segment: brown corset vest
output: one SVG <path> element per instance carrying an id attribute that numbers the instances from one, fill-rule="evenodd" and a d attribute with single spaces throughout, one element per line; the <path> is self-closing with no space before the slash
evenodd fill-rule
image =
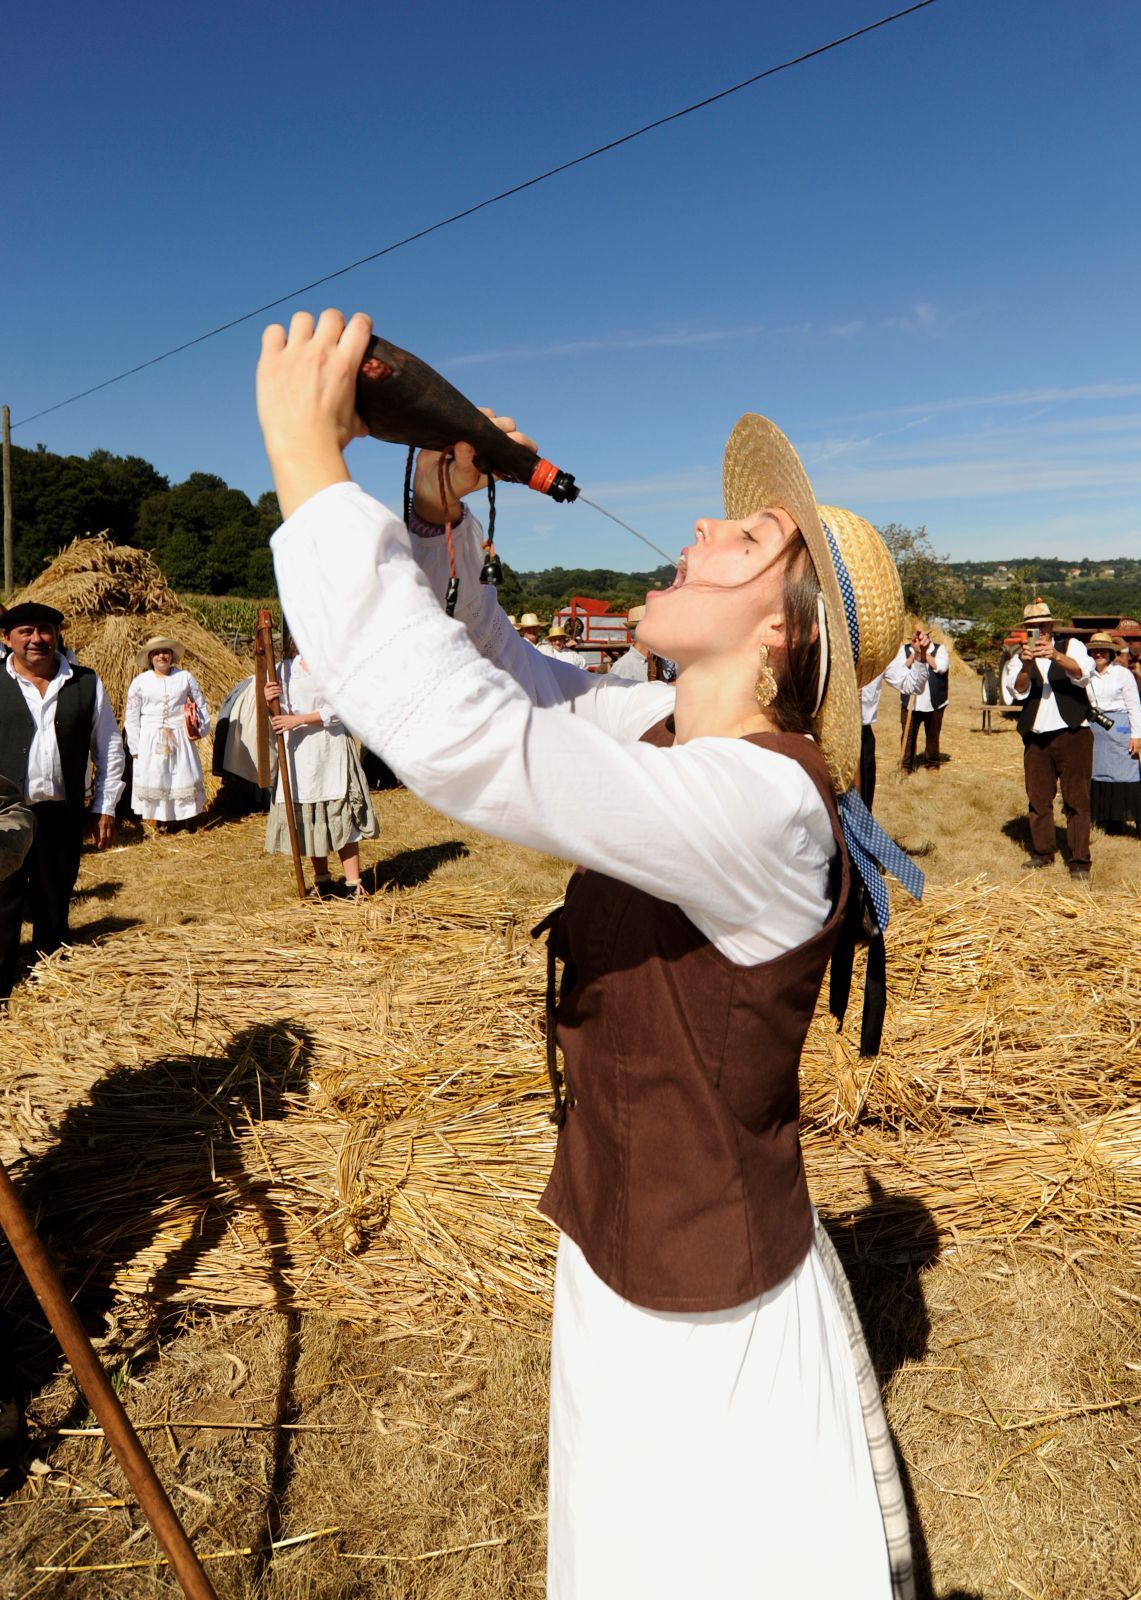
<path id="1" fill-rule="evenodd" d="M 849 883 L 848 862 L 827 767 L 816 745 L 800 735 L 752 735 L 750 742 L 799 762 L 824 800 L 837 844 L 832 877 L 832 913 L 822 930 L 800 946 L 760 965 L 738 966 L 722 955 L 677 906 L 595 871 L 575 872 L 554 938 L 565 966 L 556 1033 L 564 1058 L 567 1103 L 553 1170 L 539 1207 L 580 1246 L 594 1271 L 618 1294 L 647 1309 L 680 1312 L 712 1311 L 739 1305 L 784 1280 L 808 1252 L 812 1221 L 798 1134 L 800 1054 L 840 923 Z M 673 744 L 672 719 L 652 727 L 645 740 L 664 747 Z"/>

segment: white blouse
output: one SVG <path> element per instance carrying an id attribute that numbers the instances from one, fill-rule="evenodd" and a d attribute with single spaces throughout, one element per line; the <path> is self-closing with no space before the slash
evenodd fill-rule
<path id="1" fill-rule="evenodd" d="M 343 801 L 347 795 L 349 774 L 346 730 L 330 704 L 321 694 L 317 681 L 306 660 L 299 657 L 281 661 L 278 673 L 281 688 L 280 711 L 290 714 L 318 713 L 322 721 L 293 728 L 285 734 L 293 801 L 297 804 Z M 280 804 L 284 798 L 279 773 L 275 799 Z"/>
<path id="2" fill-rule="evenodd" d="M 640 743 L 640 735 L 673 710 L 674 688 L 601 677 L 542 655 L 516 634 L 490 588 L 479 584 L 481 530 L 468 513 L 454 531 L 461 600 L 454 620 L 439 604 L 448 576 L 443 540 L 411 536 L 400 519 L 352 483 L 337 483 L 311 498 L 274 534 L 273 549 L 281 600 L 321 694 L 368 747 L 382 755 L 412 791 L 446 814 L 491 834 L 582 864 L 677 904 L 729 959 L 744 964 L 766 961 L 810 938 L 828 918 L 828 866 L 836 850 L 825 805 L 801 765 L 740 739 L 703 737 L 666 750 Z"/>
<path id="3" fill-rule="evenodd" d="M 1128 669 L 1116 663 L 1112 663 L 1102 672 L 1094 670 L 1086 686 L 1087 697 L 1094 706 L 1107 713 L 1127 714 L 1131 738 L 1141 738 L 1141 697 L 1135 677 Z"/>

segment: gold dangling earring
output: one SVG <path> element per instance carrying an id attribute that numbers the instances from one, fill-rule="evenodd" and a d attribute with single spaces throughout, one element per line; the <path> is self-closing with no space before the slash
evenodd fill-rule
<path id="1" fill-rule="evenodd" d="M 762 644 L 759 648 L 759 667 L 754 692 L 758 706 L 763 710 L 770 706 L 777 697 L 778 686 L 770 665 L 768 647 Z"/>

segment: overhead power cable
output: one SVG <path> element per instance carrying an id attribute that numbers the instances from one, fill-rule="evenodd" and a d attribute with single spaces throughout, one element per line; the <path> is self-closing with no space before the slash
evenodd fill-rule
<path id="1" fill-rule="evenodd" d="M 914 0 L 914 3 L 826 43 L 781 62 L 687 106 L 649 122 L 636 129 L 473 204 L 186 341 L 12 424 L 12 429 L 23 426 L 111 386 L 255 318 L 321 286 L 572 169 L 738 93 L 762 81 L 810 61 L 935 4 L 938 0 Z"/>

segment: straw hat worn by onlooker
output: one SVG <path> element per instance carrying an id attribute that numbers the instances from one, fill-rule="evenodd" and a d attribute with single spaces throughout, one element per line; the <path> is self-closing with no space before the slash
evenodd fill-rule
<path id="1" fill-rule="evenodd" d="M 1120 833 L 1130 820 L 1141 830 L 1141 697 L 1135 676 L 1120 661 L 1116 646 L 1122 642 L 1102 630 L 1091 635 L 1087 647 L 1095 668 L 1085 688 L 1091 704 L 1113 720 L 1110 729 L 1093 723 L 1093 757 L 1091 791 L 1091 820 L 1111 833 Z"/>
<path id="2" fill-rule="evenodd" d="M 20 867 L 0 883 L 0 1000 L 10 994 L 18 973 L 21 924 L 26 913 L 33 926 L 33 949 L 47 955 L 68 940 L 70 899 L 79 870 L 85 826 L 99 849 L 113 841 L 115 809 L 123 788 L 124 750 L 114 715 L 98 674 L 65 658 L 58 645 L 64 616 L 53 607 L 25 601 L 7 610 L 2 624 L 9 653 L 0 667 L 0 773 L 18 786 L 36 821 L 35 838 Z M 87 808 L 88 761 L 94 763 L 95 775 L 91 806 Z"/>
<path id="3" fill-rule="evenodd" d="M 613 683 L 534 658 L 477 582 L 480 531 L 465 514 L 456 543 L 460 628 L 443 611 L 448 563 L 343 475 L 338 450 L 369 323 L 326 315 L 320 332 L 270 330 L 259 370 L 260 415 L 286 521 L 272 541 L 279 588 L 314 672 L 342 714 L 424 800 L 464 824 L 580 863 L 554 936 L 568 968 L 556 1019 L 567 1082 L 551 1064 L 559 1149 L 542 1208 L 562 1229 L 556 1277 L 552 1365 L 547 1593 L 559 1600 L 746 1594 L 762 1579 L 771 1593 L 876 1598 L 912 1592 L 905 1512 L 876 1382 L 842 1272 L 810 1205 L 798 1143 L 796 1085 L 800 1053 L 849 894 L 847 836 L 882 925 L 887 893 L 863 846 L 871 843 L 916 890 L 919 876 L 880 834 L 852 790 L 860 749 L 859 689 L 891 660 L 903 631 L 902 595 L 889 553 L 866 521 L 826 530 L 801 463 L 782 433 L 759 416 L 742 417 L 725 452 L 726 518 L 701 518 L 672 588 L 648 599 L 643 642 L 678 663 L 677 685 Z M 429 524 L 459 509 L 433 500 L 438 457 L 423 452 L 413 509 Z M 335 338 L 343 347 L 342 382 L 302 408 L 297 372 L 338 370 Z M 462 499 L 482 482 L 468 450 L 456 447 L 449 490 Z M 352 635 L 335 623 L 351 609 Z"/>
<path id="4" fill-rule="evenodd" d="M 360 867 L 360 841 L 378 836 L 379 826 L 355 742 L 319 688 L 305 660 L 299 655 L 281 661 L 277 683 L 265 683 L 264 694 L 270 706 L 273 732 L 285 736 L 294 813 L 301 853 L 309 857 L 319 898 L 333 890 L 327 857 L 335 850 L 343 867 L 346 893 L 357 899 L 366 898 Z M 280 771 L 267 822 L 265 849 L 270 853 L 292 854 Z"/>
<path id="5" fill-rule="evenodd" d="M 1088 723 L 1089 701 L 1085 690 L 1094 667 L 1085 647 L 1078 638 L 1070 638 L 1064 653 L 1055 647 L 1055 620 L 1045 600 L 1036 599 L 1024 608 L 1023 625 L 1029 636 L 1004 667 L 1004 685 L 1011 703 L 1023 704 L 1017 725 L 1024 743 L 1024 777 L 1029 809 L 1031 856 L 1024 866 L 1029 869 L 1049 867 L 1054 861 L 1056 845 L 1054 814 L 1055 793 L 1060 785 L 1067 830 L 1070 876 L 1084 879 L 1090 872 L 1090 791 L 1094 742 Z"/>
<path id="6" fill-rule="evenodd" d="M 542 630 L 542 625 L 538 616 L 531 611 L 522 615 L 515 625 L 520 636 L 534 646 L 538 647 Z"/>
<path id="7" fill-rule="evenodd" d="M 139 648 L 135 662 L 139 671 L 128 687 L 124 728 L 133 763 L 131 806 L 136 815 L 160 828 L 190 820 L 205 810 L 205 790 L 197 740 L 210 730 L 210 714 L 201 689 L 193 674 L 180 666 L 185 647 L 174 637 L 155 635 Z"/>

